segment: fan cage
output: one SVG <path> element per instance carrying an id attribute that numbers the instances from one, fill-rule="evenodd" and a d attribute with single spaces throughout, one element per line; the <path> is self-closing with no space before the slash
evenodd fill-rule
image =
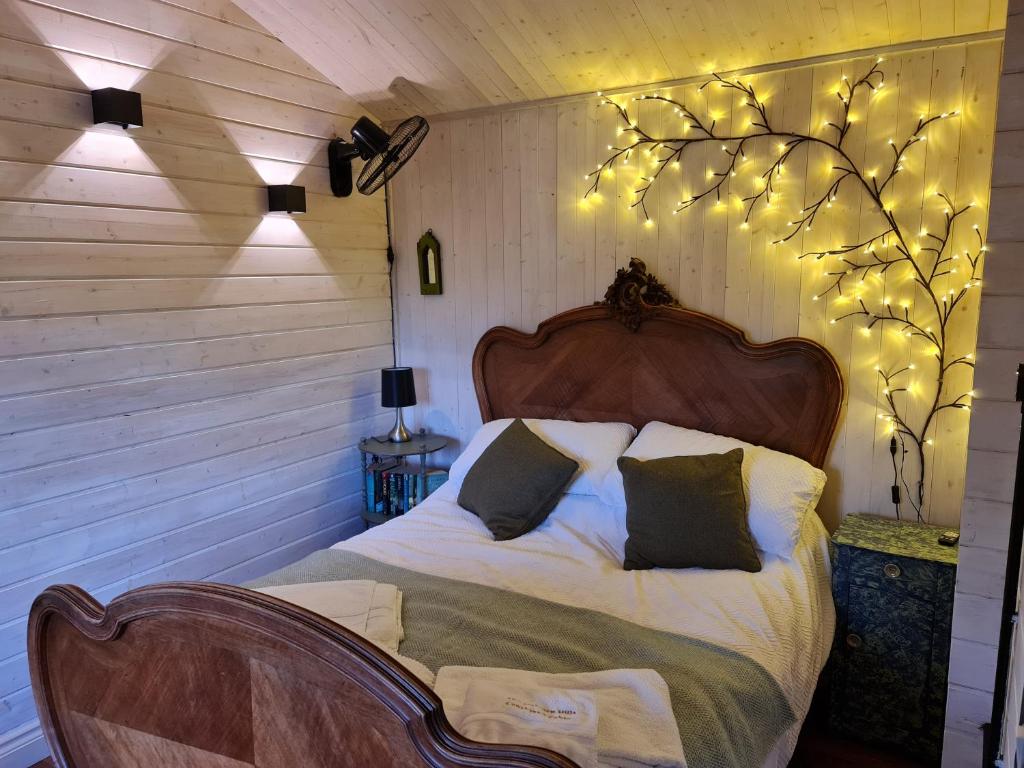
<path id="1" fill-rule="evenodd" d="M 413 155 L 428 133 L 429 125 L 423 117 L 415 116 L 403 121 L 390 136 L 386 152 L 371 157 L 365 164 L 357 180 L 357 187 L 361 193 L 368 195 L 376 191 L 394 176 L 398 171 Z"/>

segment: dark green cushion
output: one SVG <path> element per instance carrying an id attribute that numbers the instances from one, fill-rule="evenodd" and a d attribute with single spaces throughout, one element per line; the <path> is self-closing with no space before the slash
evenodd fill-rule
<path id="1" fill-rule="evenodd" d="M 761 564 L 750 533 L 741 473 L 743 450 L 738 448 L 726 453 L 662 458 L 645 461 L 623 456 L 617 460 L 623 479 L 627 509 L 626 518 L 628 537 L 625 546 L 624 569 L 677 568 L 737 569 L 752 572 L 761 571 Z"/>
<path id="2" fill-rule="evenodd" d="M 540 525 L 555 506 L 579 467 L 576 461 L 564 455 L 537 436 L 520 419 L 516 419 L 490 443 L 467 473 L 458 496 L 459 505 L 479 516 L 497 540 L 513 539 Z"/>

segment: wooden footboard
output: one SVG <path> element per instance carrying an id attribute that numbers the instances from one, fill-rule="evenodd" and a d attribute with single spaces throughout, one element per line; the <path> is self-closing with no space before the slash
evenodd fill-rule
<path id="1" fill-rule="evenodd" d="M 542 768 L 578 768 L 572 760 L 542 749 L 476 743 L 462 738 L 447 722 L 436 694 L 397 661 L 350 631 L 299 607 L 250 590 L 208 583 L 167 583 L 131 591 L 116 598 L 105 608 L 76 586 L 54 586 L 35 599 L 29 622 L 29 656 L 33 688 L 44 731 L 58 766 L 117 768 L 145 765 L 154 768 L 371 768 L 391 766 Z"/>

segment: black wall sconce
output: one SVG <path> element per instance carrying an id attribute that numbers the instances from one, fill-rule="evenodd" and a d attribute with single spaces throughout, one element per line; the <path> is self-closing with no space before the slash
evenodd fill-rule
<path id="1" fill-rule="evenodd" d="M 305 213 L 307 209 L 306 204 L 305 187 L 295 185 L 270 185 L 267 187 L 268 193 L 268 204 L 270 212 Z"/>
<path id="2" fill-rule="evenodd" d="M 125 129 L 143 126 L 142 102 L 140 93 L 114 88 L 105 88 L 91 91 L 94 124 L 110 123 L 120 125 Z"/>

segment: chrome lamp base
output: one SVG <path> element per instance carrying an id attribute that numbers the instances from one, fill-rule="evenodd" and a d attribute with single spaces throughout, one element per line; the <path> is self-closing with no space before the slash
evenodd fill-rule
<path id="1" fill-rule="evenodd" d="M 402 443 L 410 441 L 411 437 L 404 423 L 403 414 L 403 409 L 399 407 L 395 409 L 396 413 L 396 420 L 394 426 L 387 436 L 388 441 L 396 443 Z"/>

